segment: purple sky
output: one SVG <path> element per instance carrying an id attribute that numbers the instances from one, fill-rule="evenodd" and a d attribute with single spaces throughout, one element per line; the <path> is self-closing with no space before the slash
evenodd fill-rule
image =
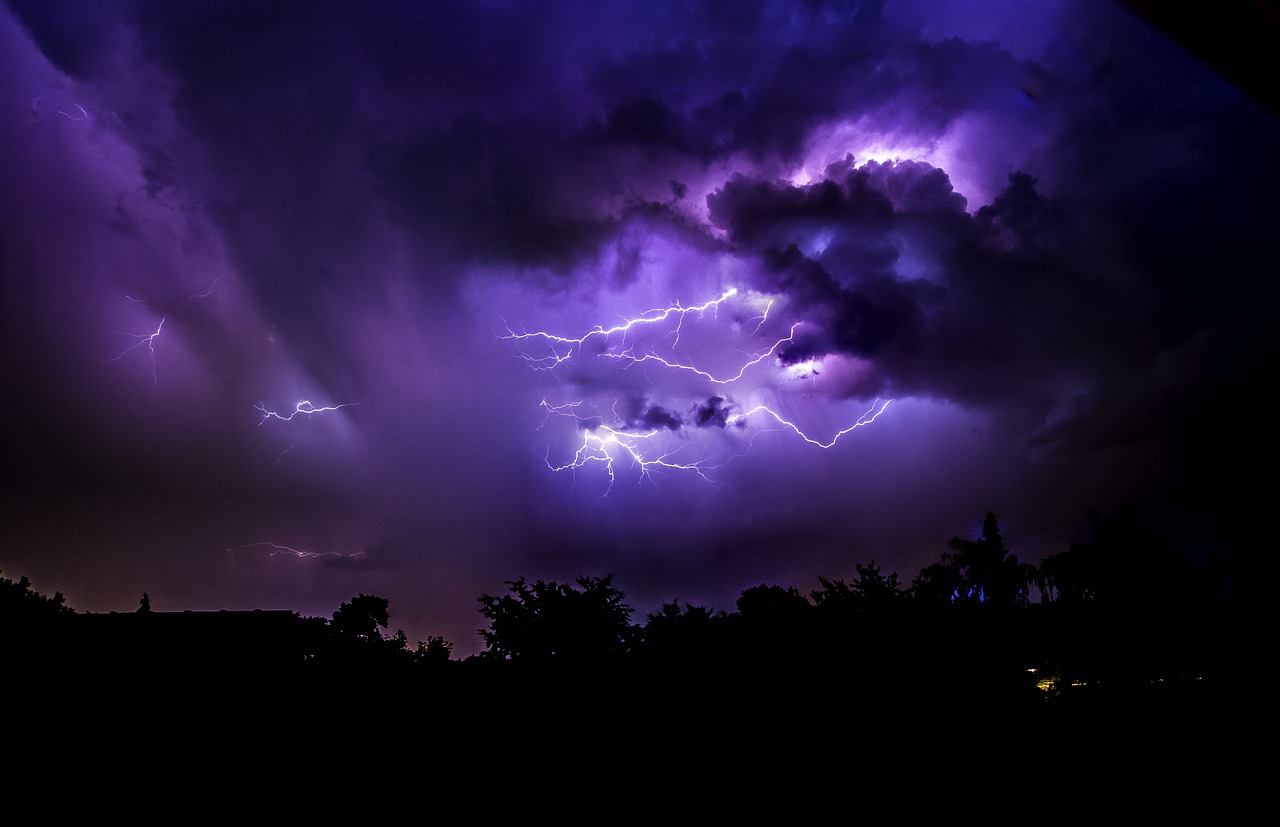
<path id="1" fill-rule="evenodd" d="M 322 617 L 359 592 L 389 598 L 392 624 L 415 641 L 443 634 L 461 657 L 481 650 L 478 597 L 517 577 L 567 580 L 613 573 L 640 620 L 669 600 L 729 609 L 744 588 L 766 582 L 808 590 L 872 560 L 907 581 L 995 510 L 1014 553 L 1031 562 L 1087 537 L 1086 511 L 1139 501 L 1172 544 L 1196 554 L 1254 542 L 1270 504 L 1252 469 L 1269 470 L 1273 449 L 1252 425 L 1274 373 L 1278 115 L 1115 2 L 390 2 L 174 3 L 139 0 L 10 0 L 0 10 L 0 289 L 3 302 L 4 492 L 0 571 L 86 611 L 132 611 L 145 590 L 155 610 L 284 608 Z"/>

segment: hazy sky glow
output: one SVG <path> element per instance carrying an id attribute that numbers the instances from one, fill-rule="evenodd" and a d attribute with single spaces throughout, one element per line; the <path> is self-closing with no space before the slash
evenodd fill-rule
<path id="1" fill-rule="evenodd" d="M 85 611 L 132 611 L 145 590 L 155 610 L 285 608 L 325 617 L 357 592 L 382 595 L 411 641 L 444 634 L 464 656 L 480 649 L 478 597 L 519 576 L 563 580 L 611 573 L 642 617 L 669 599 L 731 610 L 741 589 L 764 582 L 809 589 L 871 560 L 908 580 L 994 509 L 1016 554 L 1033 561 L 1085 536 L 1085 510 L 1141 501 L 1171 540 L 1195 553 L 1251 542 L 1267 505 L 1236 463 L 1269 463 L 1272 450 L 1251 426 L 1273 374 L 1277 116 L 1115 2 L 396 2 L 198 3 L 9 0 L 0 10 L 0 262 L 3 292 L 5 501 L 0 570 Z"/>

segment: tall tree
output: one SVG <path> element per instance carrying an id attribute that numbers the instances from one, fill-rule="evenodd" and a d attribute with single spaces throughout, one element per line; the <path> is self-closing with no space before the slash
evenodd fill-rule
<path id="1" fill-rule="evenodd" d="M 717 632 L 722 631 L 725 615 L 723 611 L 716 613 L 708 608 L 685 603 L 683 609 L 678 601 L 664 603 L 659 613 L 648 614 L 642 633 L 643 649 L 648 655 L 684 661 L 704 661 L 716 655 Z"/>
<path id="2" fill-rule="evenodd" d="M 1009 551 L 1000 533 L 998 519 L 994 512 L 988 512 L 984 519 L 980 537 L 976 539 L 953 537 L 948 543 L 950 551 L 943 554 L 941 561 L 924 568 L 913 583 L 913 590 L 917 597 L 932 601 L 944 601 L 962 605 L 979 604 L 998 606 L 1023 606 L 1029 602 L 1029 590 L 1038 577 L 1035 565 L 1022 563 Z"/>
<path id="3" fill-rule="evenodd" d="M 387 599 L 370 595 L 360 594 L 347 602 L 342 603 L 332 616 L 331 627 L 340 638 L 364 641 L 383 641 L 379 628 L 387 629 L 389 622 L 389 603 Z"/>
<path id="4" fill-rule="evenodd" d="M 57 592 L 51 597 L 41 594 L 31 587 L 30 580 L 24 575 L 17 582 L 0 575 L 0 619 L 41 619 L 57 616 L 72 614 L 73 610 L 65 604 L 65 599 L 61 592 Z"/>
<path id="5" fill-rule="evenodd" d="M 1193 564 L 1167 546 L 1157 535 L 1138 506 L 1129 504 L 1107 515 L 1089 508 L 1087 514 L 1092 536 L 1088 541 L 1071 545 L 1068 550 L 1047 557 L 1042 563 L 1050 596 L 1061 603 L 1096 603 L 1109 606 L 1127 605 L 1139 611 L 1158 605 L 1173 605 L 1197 601 L 1210 595 L 1201 592 Z"/>
<path id="6" fill-rule="evenodd" d="M 625 595 L 613 585 L 612 574 L 599 578 L 579 577 L 574 585 L 540 580 L 529 583 L 523 578 L 506 582 L 510 593 L 498 596 L 481 595 L 481 612 L 489 623 L 489 628 L 479 631 L 490 655 L 512 660 L 535 661 L 582 661 L 613 657 L 630 651 L 639 630 L 630 623 L 632 608 L 625 603 Z"/>

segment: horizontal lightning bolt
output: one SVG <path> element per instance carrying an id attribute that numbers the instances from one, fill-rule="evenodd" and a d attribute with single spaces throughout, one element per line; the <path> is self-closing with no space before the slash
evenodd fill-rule
<path id="1" fill-rule="evenodd" d="M 334 557 L 346 559 L 362 559 L 367 555 L 364 551 L 345 554 L 334 552 L 314 552 L 297 549 L 287 546 L 267 541 L 262 541 L 225 549 L 231 557 L 231 565 L 234 565 L 234 556 L 236 552 L 257 548 L 268 549 L 268 556 L 287 555 L 302 559 L 316 559 L 328 557 Z"/>
<path id="2" fill-rule="evenodd" d="M 296 417 L 302 415 L 308 416 L 325 413 L 360 404 L 361 403 L 345 403 L 336 405 L 317 407 L 308 400 L 300 400 L 295 406 L 293 410 L 283 413 L 268 409 L 264 403 L 260 402 L 254 406 L 262 415 L 259 426 L 270 419 L 277 419 L 283 421 L 290 421 Z"/>
<path id="3" fill-rule="evenodd" d="M 842 436 L 858 428 L 871 424 L 880 416 L 893 400 L 886 400 L 881 404 L 881 400 L 876 400 L 868 411 L 861 415 L 855 423 L 839 431 L 828 441 L 824 442 L 809 436 L 795 424 L 766 406 L 760 405 L 748 411 L 730 417 L 729 424 L 737 425 L 742 424 L 754 414 L 762 412 L 768 414 L 781 425 L 793 431 L 806 442 L 824 449 L 832 448 Z"/>
<path id="4" fill-rule="evenodd" d="M 691 372 L 702 377 L 715 384 L 729 384 L 740 380 L 748 369 L 772 355 L 781 345 L 793 341 L 796 329 L 800 323 L 793 325 L 787 337 L 778 340 L 771 347 L 759 352 L 742 365 L 735 375 L 721 378 L 691 365 L 672 361 L 652 353 L 637 357 L 628 352 L 618 353 L 605 353 L 599 354 L 605 357 L 624 360 L 631 364 L 649 361 L 655 361 L 671 369 Z"/>
<path id="5" fill-rule="evenodd" d="M 582 336 L 570 337 L 543 331 L 516 333 L 510 330 L 498 339 L 516 341 L 540 340 L 549 344 L 551 351 L 549 355 L 540 357 L 521 355 L 525 360 L 539 370 L 551 369 L 568 360 L 584 344 L 593 337 L 607 338 L 616 334 L 623 334 L 624 340 L 627 333 L 638 326 L 656 324 L 674 317 L 677 323 L 673 334 L 678 345 L 684 317 L 695 312 L 700 316 L 711 310 L 717 309 L 721 304 L 738 294 L 737 288 L 729 288 L 717 297 L 699 305 L 686 307 L 679 303 L 668 307 L 651 309 L 610 328 L 597 326 Z M 565 348 L 563 354 L 557 350 L 557 345 Z"/>

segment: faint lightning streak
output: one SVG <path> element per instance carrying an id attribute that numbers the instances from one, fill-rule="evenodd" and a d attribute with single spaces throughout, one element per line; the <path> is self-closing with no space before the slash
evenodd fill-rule
<path id="1" fill-rule="evenodd" d="M 260 425 L 273 418 L 283 421 L 289 421 L 300 415 L 311 415 L 329 412 L 356 405 L 361 403 L 346 403 L 330 406 L 316 407 L 308 400 L 300 400 L 290 412 L 281 413 L 268 409 L 262 401 L 254 406 L 262 415 L 259 424 Z"/>
<path id="2" fill-rule="evenodd" d="M 267 541 L 263 541 L 227 548 L 227 552 L 231 557 L 231 565 L 234 566 L 234 552 L 257 548 L 265 548 L 270 549 L 269 556 L 290 555 L 300 559 L 317 559 L 327 557 L 335 557 L 347 559 L 362 559 L 366 556 L 366 552 L 357 552 L 346 554 L 335 552 L 313 552 L 301 550 Z"/>
<path id="3" fill-rule="evenodd" d="M 737 425 L 744 422 L 755 413 L 762 412 L 769 414 L 781 425 L 793 431 L 805 441 L 821 448 L 826 449 L 832 448 L 842 436 L 856 429 L 872 423 L 881 415 L 893 400 L 887 400 L 880 404 L 880 400 L 876 400 L 868 411 L 861 415 L 854 424 L 838 432 L 826 443 L 809 436 L 793 423 L 766 406 L 760 405 L 748 411 L 730 418 L 729 423 Z"/>
<path id="4" fill-rule="evenodd" d="M 688 371 L 703 377 L 714 384 L 729 384 L 741 379 L 748 369 L 764 360 L 775 352 L 779 347 L 785 343 L 793 341 L 796 329 L 800 323 L 792 326 L 788 336 L 775 342 L 771 347 L 758 353 L 743 365 L 735 375 L 727 378 L 718 378 L 707 372 L 691 365 L 670 361 L 652 353 L 637 357 L 628 352 L 618 353 L 601 353 L 600 356 L 609 358 L 622 359 L 634 364 L 649 361 L 656 361 L 671 369 Z"/>
<path id="5" fill-rule="evenodd" d="M 72 121 L 80 121 L 87 120 L 89 116 L 86 110 L 78 104 L 73 103 L 72 105 L 79 110 L 79 117 L 73 115 L 63 110 L 56 110 L 61 114 L 62 114 Z"/>
<path id="6" fill-rule="evenodd" d="M 752 317 L 760 319 L 759 320 L 752 333 L 758 333 L 760 329 L 767 321 L 769 312 L 773 304 L 773 300 L 769 300 L 764 309 L 763 313 L 758 317 Z"/>
<path id="7" fill-rule="evenodd" d="M 206 283 L 207 287 L 204 292 L 195 294 L 191 297 L 196 298 L 206 298 L 212 295 L 218 284 L 222 279 L 221 275 Z"/>
<path id="8" fill-rule="evenodd" d="M 114 362 L 119 361 L 136 349 L 145 345 L 148 349 L 153 385 L 158 381 L 156 372 L 154 340 L 161 335 L 167 316 L 161 318 L 156 330 L 150 334 L 122 334 L 138 339 L 135 343 L 127 348 L 115 357 L 103 361 L 105 362 Z"/>
<path id="9" fill-rule="evenodd" d="M 562 355 L 552 349 L 549 356 L 536 357 L 525 354 L 521 354 L 521 358 L 532 365 L 534 370 L 552 370 L 559 365 L 572 357 L 575 349 L 571 349 Z"/>
<path id="10" fill-rule="evenodd" d="M 279 464 L 284 457 L 284 456 L 297 447 L 297 443 L 294 443 L 279 453 L 276 460 L 276 464 Z"/>

